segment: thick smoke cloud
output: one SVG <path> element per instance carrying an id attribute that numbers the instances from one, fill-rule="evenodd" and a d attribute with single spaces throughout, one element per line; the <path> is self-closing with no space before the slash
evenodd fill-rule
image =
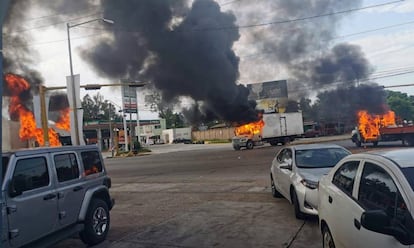
<path id="1" fill-rule="evenodd" d="M 360 47 L 354 45 L 340 44 L 335 46 L 330 50 L 318 58 L 300 63 L 292 66 L 291 71 L 297 80 L 301 82 L 305 82 L 314 89 L 335 84 L 348 85 L 352 86 L 359 80 L 367 78 L 372 71 L 368 61 L 365 57 L 360 48 Z"/>
<path id="2" fill-rule="evenodd" d="M 335 90 L 323 92 L 318 95 L 318 103 L 320 107 L 320 119 L 326 122 L 342 122 L 357 123 L 357 119 L 356 111 L 361 110 L 366 110 L 370 113 L 375 114 L 383 114 L 390 109 L 385 105 L 386 99 L 386 93 L 381 86 L 374 84 L 362 85 L 357 86 L 341 87 Z"/>
<path id="3" fill-rule="evenodd" d="M 240 78 L 239 72 L 243 71 L 243 75 L 251 75 L 248 82 L 261 82 L 286 77 L 273 74 L 269 79 L 270 72 L 278 68 L 288 76 L 289 98 L 303 96 L 313 91 L 335 89 L 330 94 L 358 95 L 357 82 L 368 77 L 373 70 L 361 50 L 356 46 L 348 44 L 332 45 L 336 32 L 341 20 L 346 18 L 346 14 L 330 15 L 298 21 L 293 20 L 361 7 L 362 0 L 337 1 L 333 0 L 287 0 L 239 1 L 223 6 L 212 0 L 151 0 L 146 1 L 128 0 L 117 1 L 111 0 L 63 1 L 32 0 L 25 5 L 26 1 L 15 0 L 12 15 L 17 16 L 35 5 L 39 8 L 46 8 L 62 14 L 52 18 L 66 21 L 71 18 L 90 15 L 98 11 L 100 16 L 114 20 L 115 24 L 107 27 L 103 25 L 98 27 L 108 31 L 102 35 L 91 38 L 90 45 L 80 51 L 83 59 L 89 62 L 100 76 L 112 79 L 132 79 L 150 81 L 162 95 L 163 100 L 170 103 L 178 102 L 178 97 L 185 96 L 192 98 L 196 104 L 184 112 L 191 123 L 197 123 L 220 119 L 232 122 L 248 122 L 256 119 L 255 103 L 247 100 L 248 90 L 243 86 L 236 83 Z M 10 68 L 18 68 L 16 61 L 21 61 L 20 65 L 27 65 L 33 62 L 33 51 L 22 49 L 8 55 L 6 65 Z M 366 97 L 343 99 L 353 106 L 365 105 L 369 108 L 382 105 L 379 99 L 371 101 Z M 255 28 L 237 28 L 247 24 L 263 23 L 267 22 L 290 21 L 286 23 Z M 7 37 L 13 44 L 24 44 L 25 40 L 18 37 Z M 22 25 L 17 22 L 9 22 L 9 27 L 17 28 Z M 233 51 L 248 51 L 251 56 L 245 54 L 237 54 Z M 374 85 L 369 85 L 368 89 L 379 89 Z M 27 69 L 20 66 L 20 70 Z"/>
<path id="4" fill-rule="evenodd" d="M 184 1 L 167 1 L 163 0 L 149 1 L 128 1 L 116 2 L 107 0 L 102 2 L 104 9 L 104 16 L 110 19 L 116 20 L 116 26 L 124 27 L 123 31 L 115 32 L 113 39 L 101 39 L 91 47 L 83 51 L 83 58 L 90 62 L 101 75 L 113 78 L 137 78 L 152 82 L 161 93 L 163 101 L 174 102 L 181 96 L 187 96 L 200 103 L 202 108 L 195 108 L 185 113 L 193 113 L 197 109 L 202 112 L 192 116 L 186 117 L 194 120 L 196 115 L 205 118 L 221 119 L 233 122 L 243 122 L 256 120 L 257 116 L 254 103 L 247 100 L 248 92 L 246 87 L 235 84 L 239 76 L 238 64 L 239 60 L 232 49 L 233 45 L 239 38 L 238 30 L 235 24 L 236 18 L 232 13 L 223 13 L 217 3 L 211 0 L 196 0 L 188 10 Z M 210 29 L 221 27 L 235 27 L 225 32 Z"/>

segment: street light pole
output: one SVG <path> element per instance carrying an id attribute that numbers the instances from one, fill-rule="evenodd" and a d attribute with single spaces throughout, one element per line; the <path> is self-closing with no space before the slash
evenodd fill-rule
<path id="1" fill-rule="evenodd" d="M 77 109 L 77 104 L 75 90 L 75 85 L 73 72 L 73 68 L 71 50 L 70 33 L 70 29 L 71 27 L 69 23 L 67 23 L 67 29 L 68 45 L 69 53 L 70 73 L 72 90 L 72 99 L 73 103 L 72 108 L 74 121 L 75 139 L 75 144 L 73 145 L 78 145 L 80 144 L 79 133 L 78 120 Z"/>
<path id="2" fill-rule="evenodd" d="M 7 12 L 9 3 L 9 0 L 0 1 L 0 94 L 1 98 L 0 105 L 0 109 L 2 109 L 3 91 L 3 51 L 2 44 L 3 24 L 4 18 Z M 3 229 L 4 231 L 5 226 L 3 226 L 3 215 L 4 214 L 0 213 L 0 233 L 3 234 Z M 3 194 L 0 194 L 0 204 L 2 211 L 3 209 L 4 201 Z M 3 172 L 4 171 L 0 170 L 0 185 L 3 185 Z M 3 121 L 1 117 L 0 124 L 1 122 L 0 133 L 1 138 L 2 136 L 3 131 L 2 128 Z M 2 141 L 4 140 L 0 141 L 0 150 L 1 152 L 4 145 Z M 2 161 L 3 159 L 4 158 L 0 158 Z"/>
<path id="3" fill-rule="evenodd" d="M 70 72 L 72 92 L 72 98 L 73 104 L 72 108 L 73 114 L 74 123 L 75 139 L 75 144 L 73 145 L 80 145 L 79 131 L 78 122 L 78 115 L 77 110 L 78 110 L 75 91 L 75 85 L 73 71 L 72 57 L 71 50 L 70 32 L 70 28 L 71 28 L 95 21 L 103 21 L 110 24 L 114 24 L 114 21 L 112 20 L 107 19 L 103 18 L 98 18 L 91 20 L 71 25 L 70 23 L 67 23 L 67 28 L 68 46 L 69 54 Z"/>
<path id="4" fill-rule="evenodd" d="M 112 157 L 114 157 L 113 140 L 112 124 L 111 109 L 112 106 L 110 102 L 109 105 L 109 134 L 110 135 L 109 142 L 109 147 L 111 150 Z"/>

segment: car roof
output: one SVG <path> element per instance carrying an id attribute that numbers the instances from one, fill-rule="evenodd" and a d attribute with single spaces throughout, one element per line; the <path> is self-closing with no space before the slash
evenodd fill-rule
<path id="1" fill-rule="evenodd" d="M 414 148 L 402 148 L 400 149 L 393 150 L 379 151 L 373 151 L 366 153 L 365 154 L 375 156 L 380 156 L 388 159 L 392 161 L 398 165 L 399 167 L 404 168 L 414 167 Z M 364 154 L 365 153 L 361 153 L 360 156 L 364 157 Z"/>
<path id="2" fill-rule="evenodd" d="M 75 151 L 80 150 L 98 150 L 98 147 L 95 145 L 85 145 L 83 146 L 71 146 L 51 147 L 40 147 L 25 149 L 7 152 L 2 153 L 2 156 L 6 156 L 7 157 L 12 155 L 13 154 L 18 157 L 19 156 L 25 156 L 35 154 L 47 153 L 54 152 Z"/>
<path id="3" fill-rule="evenodd" d="M 327 143 L 319 143 L 315 144 L 306 144 L 294 145 L 288 146 L 295 150 L 308 150 L 315 149 L 332 148 L 339 148 L 345 150 L 347 150 L 343 147 L 335 144 Z"/>

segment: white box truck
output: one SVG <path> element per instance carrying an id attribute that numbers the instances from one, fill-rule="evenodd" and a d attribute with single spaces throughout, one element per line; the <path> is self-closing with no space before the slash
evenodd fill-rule
<path id="1" fill-rule="evenodd" d="M 262 145 L 267 142 L 274 146 L 280 143 L 283 144 L 294 140 L 297 136 L 302 136 L 304 132 L 303 125 L 303 118 L 301 112 L 295 112 L 293 113 L 277 113 L 263 114 L 262 118 L 259 122 L 246 124 L 235 129 L 236 136 L 232 140 L 232 145 L 235 150 L 239 150 L 243 147 L 250 149 L 258 145 Z"/>

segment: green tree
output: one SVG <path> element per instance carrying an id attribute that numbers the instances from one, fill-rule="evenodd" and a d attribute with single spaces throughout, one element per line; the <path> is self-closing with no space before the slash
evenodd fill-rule
<path id="1" fill-rule="evenodd" d="M 105 100 L 103 96 L 99 93 L 98 93 L 92 97 L 88 94 L 84 96 L 81 102 L 81 105 L 84 112 L 83 116 L 84 118 L 84 122 L 99 121 L 108 121 L 110 116 L 116 121 L 121 121 L 122 117 L 116 110 L 115 106 L 107 100 Z"/>
<path id="2" fill-rule="evenodd" d="M 310 99 L 302 97 L 299 101 L 299 107 L 302 112 L 303 117 L 304 121 L 318 121 L 319 119 L 318 111 L 319 107 L 319 102 L 312 104 L 312 102 Z"/>
<path id="3" fill-rule="evenodd" d="M 409 96 L 405 93 L 398 92 L 394 91 L 387 91 L 387 103 L 391 110 L 395 112 L 396 116 L 406 120 L 413 120 L 414 114 L 414 100 L 413 96 Z"/>
<path id="4" fill-rule="evenodd" d="M 151 93 L 146 96 L 145 97 L 145 105 L 150 108 L 151 112 L 158 112 L 159 117 L 166 120 L 166 127 L 167 129 L 172 128 L 178 128 L 185 127 L 186 125 L 185 119 L 183 115 L 184 114 L 178 113 L 173 111 L 174 107 L 174 103 L 167 103 L 162 100 L 162 97 L 160 93 L 154 90 Z"/>

